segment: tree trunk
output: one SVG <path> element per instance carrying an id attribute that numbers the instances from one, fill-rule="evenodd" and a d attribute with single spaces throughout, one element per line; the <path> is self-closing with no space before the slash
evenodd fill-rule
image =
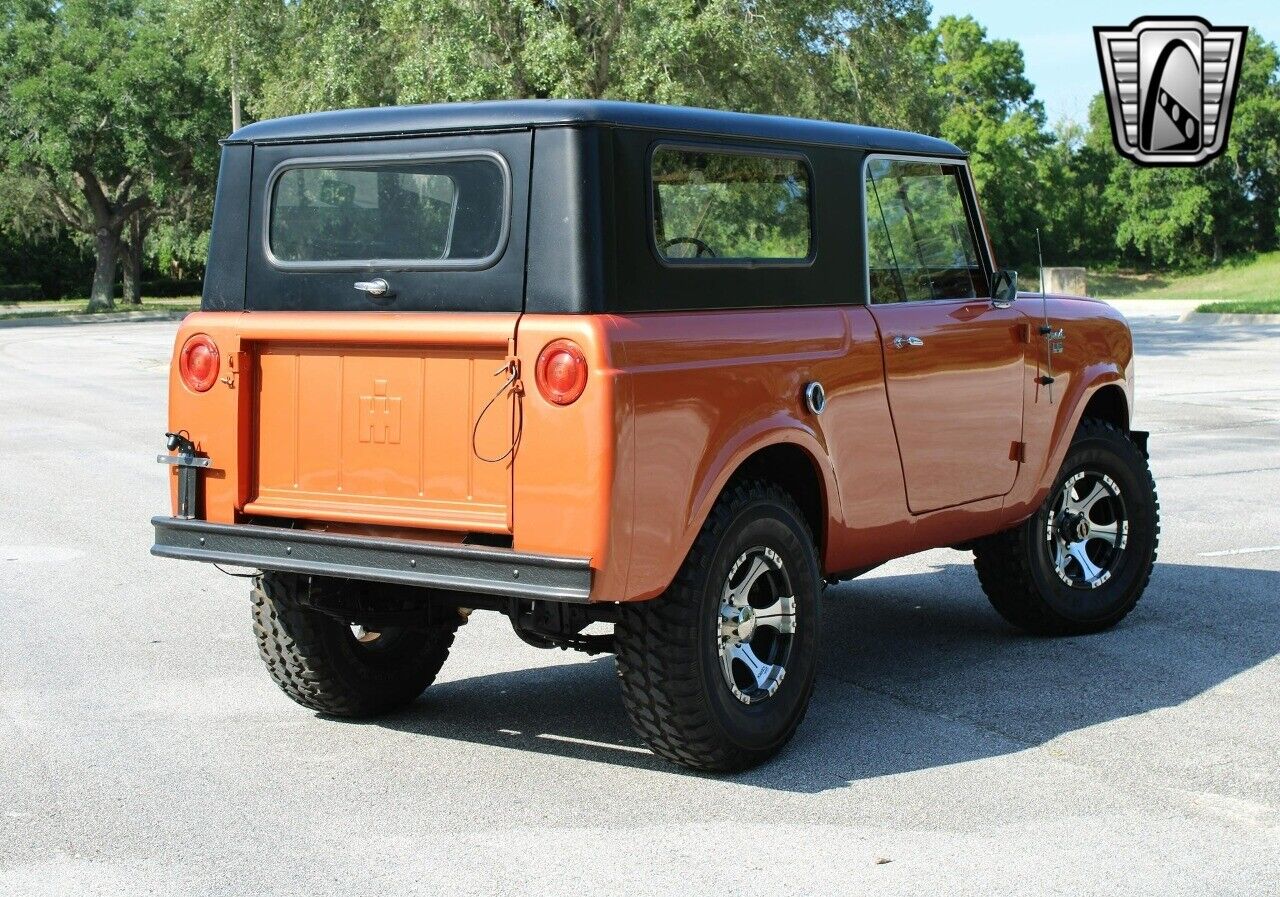
<path id="1" fill-rule="evenodd" d="M 130 220 L 128 226 L 128 238 L 120 242 L 120 256 L 123 285 L 123 304 L 139 306 L 142 304 L 141 289 L 141 280 L 145 241 L 149 228 L 145 218 L 149 213 L 144 211 L 135 214 Z"/>
<path id="2" fill-rule="evenodd" d="M 120 242 L 120 232 L 107 227 L 100 227 L 95 234 L 96 262 L 92 288 L 88 306 L 88 311 L 96 311 L 114 308 L 114 285 L 118 259 Z"/>
<path id="3" fill-rule="evenodd" d="M 232 132 L 234 133 L 240 129 L 242 124 L 241 105 L 238 76 L 237 54 L 234 45 L 230 61 L 230 80 L 231 84 L 230 97 L 232 120 Z"/>
<path id="4" fill-rule="evenodd" d="M 123 288 L 123 304 L 139 306 L 142 304 L 141 291 L 141 249 L 131 241 L 121 243 L 120 250 L 120 257 Z"/>

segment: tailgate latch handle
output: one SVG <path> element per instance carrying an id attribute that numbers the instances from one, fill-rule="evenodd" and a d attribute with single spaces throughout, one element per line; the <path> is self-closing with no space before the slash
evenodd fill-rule
<path id="1" fill-rule="evenodd" d="M 377 278 L 370 281 L 359 281 L 353 284 L 355 289 L 375 298 L 386 298 L 394 295 L 390 288 L 390 284 L 384 278 Z"/>

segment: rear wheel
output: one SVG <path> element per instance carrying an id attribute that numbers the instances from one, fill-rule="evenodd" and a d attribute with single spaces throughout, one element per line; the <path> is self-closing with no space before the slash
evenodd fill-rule
<path id="1" fill-rule="evenodd" d="M 635 729 L 657 754 L 691 768 L 713 771 L 744 769 L 769 758 L 791 737 L 805 714 L 813 687 L 818 643 L 820 579 L 814 539 L 793 500 L 782 489 L 762 481 L 733 484 L 718 502 L 670 588 L 658 599 L 626 606 L 615 630 L 616 662 L 625 705 Z"/>
<path id="2" fill-rule="evenodd" d="M 1086 418 L 1075 435 L 1055 484 L 1037 514 L 1014 528 L 979 541 L 975 547 L 975 565 L 981 583 L 994 608 L 1011 624 L 1035 634 L 1057 635 L 1095 632 L 1114 626 L 1132 610 L 1147 586 L 1156 556 L 1159 531 L 1159 504 L 1147 463 L 1137 446 L 1120 430 L 1106 422 Z"/>
<path id="3" fill-rule="evenodd" d="M 307 599 L 316 600 L 315 590 L 360 589 L 364 584 L 272 573 L 257 576 L 251 595 L 254 630 L 261 656 L 275 682 L 295 702 L 319 712 L 342 717 L 365 717 L 387 712 L 414 701 L 434 680 L 447 657 L 458 624 L 453 622 L 419 626 L 364 628 L 306 606 L 299 590 L 310 590 Z"/>

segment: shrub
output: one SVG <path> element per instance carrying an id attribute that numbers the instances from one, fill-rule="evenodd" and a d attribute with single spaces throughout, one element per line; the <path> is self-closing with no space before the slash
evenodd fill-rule
<path id="1" fill-rule="evenodd" d="M 0 301 L 9 302 L 42 299 L 43 295 L 41 286 L 36 283 L 21 283 L 17 284 L 0 284 Z"/>

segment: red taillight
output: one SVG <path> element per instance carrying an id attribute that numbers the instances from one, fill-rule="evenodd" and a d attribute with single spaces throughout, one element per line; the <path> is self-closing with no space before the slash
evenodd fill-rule
<path id="1" fill-rule="evenodd" d="M 182 381 L 190 389 L 196 392 L 204 392 L 210 389 L 216 382 L 219 370 L 219 351 L 212 338 L 205 334 L 195 334 L 186 340 L 179 355 L 179 370 Z"/>
<path id="2" fill-rule="evenodd" d="M 587 365 L 585 357 L 579 346 L 570 340 L 563 339 L 550 342 L 539 355 L 536 366 L 536 382 L 543 397 L 556 405 L 569 405 L 582 395 L 587 383 Z"/>

